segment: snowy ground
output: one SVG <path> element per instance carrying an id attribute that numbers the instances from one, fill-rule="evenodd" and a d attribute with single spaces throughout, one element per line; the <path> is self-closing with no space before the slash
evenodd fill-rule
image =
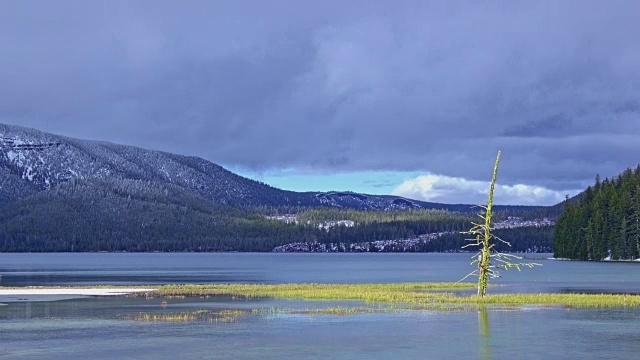
<path id="1" fill-rule="evenodd" d="M 82 289 L 60 288 L 23 288 L 21 289 L 0 289 L 0 301 L 5 303 L 12 302 L 35 301 L 53 301 L 87 297 L 90 296 L 116 296 L 139 292 L 150 292 L 156 290 L 145 288 L 90 288 Z"/>

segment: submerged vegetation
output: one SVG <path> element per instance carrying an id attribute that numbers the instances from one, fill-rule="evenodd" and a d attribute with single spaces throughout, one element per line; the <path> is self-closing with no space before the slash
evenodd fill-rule
<path id="1" fill-rule="evenodd" d="M 207 309 L 173 312 L 142 312 L 134 314 L 128 314 L 120 316 L 119 319 L 143 322 L 199 322 L 232 323 L 237 322 L 250 315 L 306 315 L 310 316 L 317 315 L 348 315 L 364 313 L 374 313 L 389 312 L 397 310 L 407 310 L 407 307 L 400 308 L 388 307 L 369 307 L 357 306 L 353 307 L 337 306 L 332 307 L 320 308 L 291 309 L 277 308 L 259 308 L 248 310 L 234 309 L 212 310 L 205 310 Z"/>
<path id="2" fill-rule="evenodd" d="M 193 322 L 197 321 L 214 322 L 233 322 L 237 321 L 239 317 L 251 314 L 253 311 L 232 309 L 227 309 L 218 311 L 208 310 L 199 310 L 178 312 L 162 313 L 143 312 L 136 314 L 130 314 L 120 317 L 125 320 L 129 320 L 147 322 Z"/>

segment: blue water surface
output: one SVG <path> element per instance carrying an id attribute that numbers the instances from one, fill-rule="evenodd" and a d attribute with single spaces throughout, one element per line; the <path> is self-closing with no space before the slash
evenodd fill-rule
<path id="1" fill-rule="evenodd" d="M 99 297 L 13 301 L 0 306 L 0 358 L 39 359 L 133 358 L 150 359 L 188 358 L 195 359 L 450 359 L 470 358 L 491 359 L 576 359 L 634 359 L 640 351 L 640 310 L 626 308 L 596 309 L 577 309 L 557 307 L 528 307 L 447 312 L 424 310 L 378 311 L 345 315 L 325 315 L 300 311 L 334 306 L 375 308 L 379 305 L 348 301 L 330 302 L 260 298 L 246 299 L 226 296 L 205 298 L 157 298 Z M 468 254 L 343 254 L 141 253 L 0 254 L 0 286 L 106 285 L 127 285 L 181 283 L 367 283 L 457 281 L 471 271 Z M 545 260 L 550 254 L 529 254 L 541 266 L 519 272 L 510 270 L 494 282 L 489 292 L 557 292 L 640 293 L 640 263 L 601 263 Z M 137 314 L 182 312 L 221 309 L 266 310 L 239 317 L 230 322 L 193 321 L 189 322 L 142 322 L 131 319 Z"/>

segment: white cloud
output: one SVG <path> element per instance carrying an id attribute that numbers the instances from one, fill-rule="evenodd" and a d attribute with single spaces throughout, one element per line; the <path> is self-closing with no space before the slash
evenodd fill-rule
<path id="1" fill-rule="evenodd" d="M 490 182 L 470 180 L 459 177 L 454 177 L 432 174 L 428 174 L 405 180 L 392 191 L 392 195 L 433 202 L 448 203 L 481 204 L 486 204 Z M 540 186 L 520 184 L 510 185 L 503 185 L 497 184 L 494 197 L 495 204 L 512 205 L 551 205 L 561 202 L 567 194 L 574 195 L 577 190 L 561 191 L 555 191 Z"/>

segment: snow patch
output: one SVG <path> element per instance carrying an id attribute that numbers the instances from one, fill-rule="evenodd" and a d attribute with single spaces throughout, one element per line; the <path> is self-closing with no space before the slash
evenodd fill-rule
<path id="1" fill-rule="evenodd" d="M 6 290 L 0 289 L 0 296 L 11 296 L 20 295 L 24 296 L 31 295 L 72 295 L 95 296 L 110 296 L 125 295 L 130 293 L 143 292 L 150 292 L 155 291 L 155 289 L 141 288 L 104 288 L 72 289 L 56 288 L 52 289 L 40 288 L 36 288 L 32 289 L 8 289 Z"/>

